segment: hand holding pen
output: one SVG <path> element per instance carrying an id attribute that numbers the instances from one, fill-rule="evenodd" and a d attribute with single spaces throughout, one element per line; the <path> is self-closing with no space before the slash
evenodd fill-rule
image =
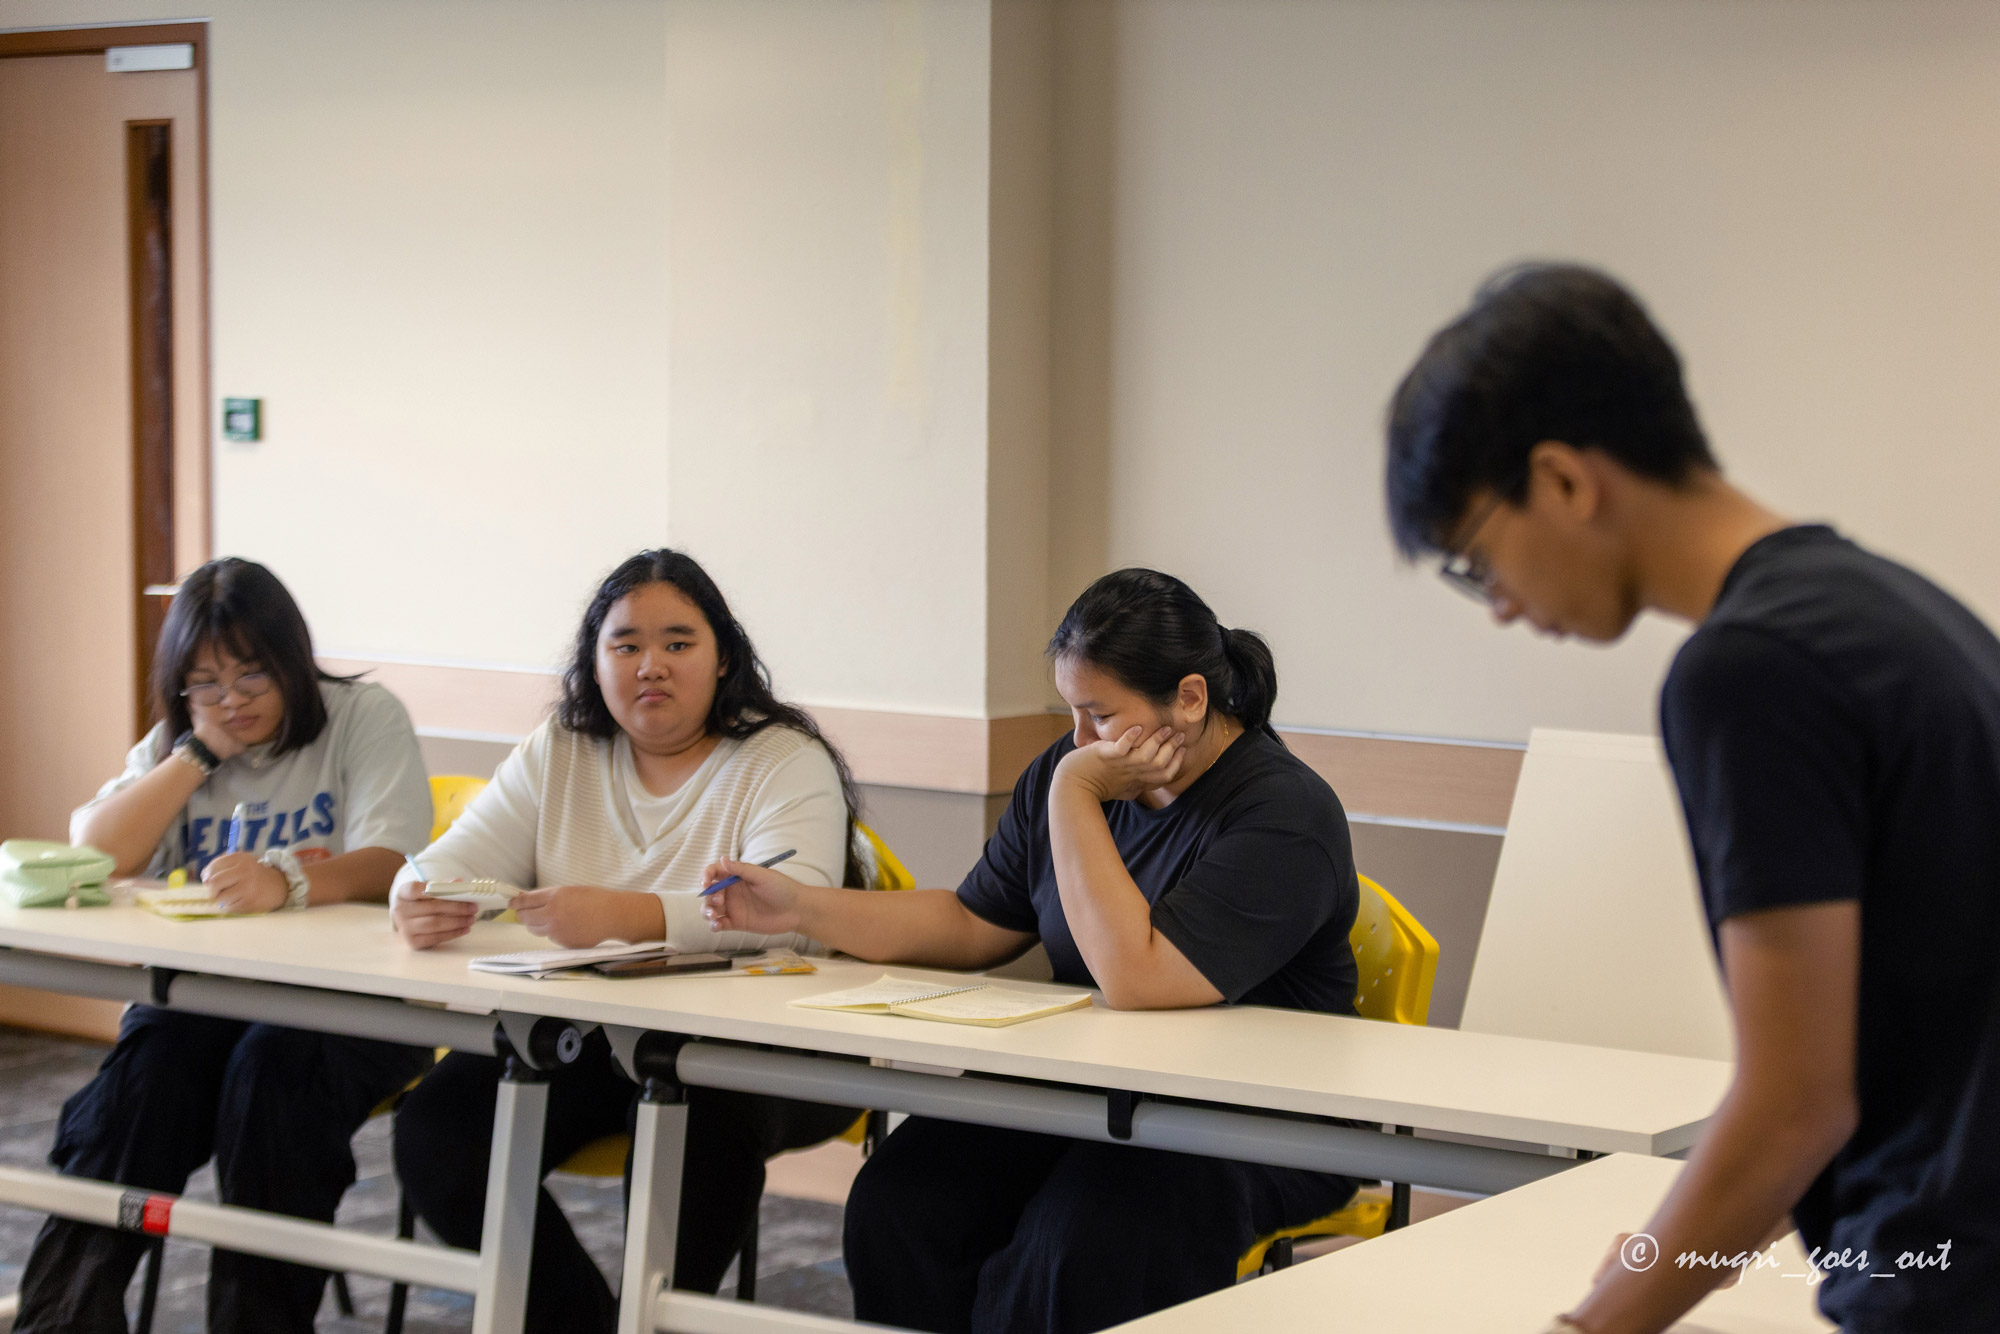
<path id="1" fill-rule="evenodd" d="M 704 912 L 712 930 L 738 930 L 771 936 L 798 930 L 800 885 L 783 874 L 770 869 L 785 857 L 779 857 L 764 865 L 725 860 L 711 864 L 705 871 Z"/>
<path id="2" fill-rule="evenodd" d="M 738 874 L 731 874 L 708 885 L 699 892 L 704 897 L 710 896 L 739 882 L 743 877 Z M 797 849 L 788 849 L 767 860 L 755 864 L 760 868 L 769 869 L 796 855 Z M 717 862 L 717 867 L 724 864 Z"/>

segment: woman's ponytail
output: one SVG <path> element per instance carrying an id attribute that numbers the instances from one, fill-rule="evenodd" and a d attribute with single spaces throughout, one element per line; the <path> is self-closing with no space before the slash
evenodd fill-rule
<path id="1" fill-rule="evenodd" d="M 1247 730 L 1262 730 L 1276 739 L 1270 720 L 1277 692 L 1277 677 L 1274 658 L 1266 641 L 1254 631 L 1237 628 L 1223 630 L 1225 656 L 1230 669 L 1230 688 L 1223 710 L 1239 720 Z"/>
<path id="2" fill-rule="evenodd" d="M 1199 674 L 1207 681 L 1212 709 L 1240 720 L 1245 728 L 1272 734 L 1270 719 L 1276 695 L 1276 670 L 1268 644 L 1253 631 L 1223 628 L 1208 605 L 1183 581 L 1151 569 L 1129 568 L 1103 576 L 1082 593 L 1066 612 L 1047 649 L 1050 658 L 1075 658 L 1106 671 L 1129 688 L 1162 706 L 1173 699 L 1184 677 Z"/>

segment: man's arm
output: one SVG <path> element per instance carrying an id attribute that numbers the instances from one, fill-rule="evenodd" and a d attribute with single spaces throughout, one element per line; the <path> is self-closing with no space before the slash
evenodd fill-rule
<path id="1" fill-rule="evenodd" d="M 1570 1316 L 1589 1334 L 1652 1334 L 1665 1329 L 1730 1274 L 1704 1265 L 1679 1267 L 1675 1258 L 1686 1252 L 1731 1256 L 1759 1249 L 1809 1185 L 1851 1136 L 1859 1115 L 1854 1086 L 1861 912 L 1854 900 L 1764 910 L 1728 918 L 1719 936 L 1738 1045 L 1737 1070 L 1731 1086 L 1672 1190 L 1644 1229 L 1657 1241 L 1657 1263 L 1639 1272 L 1613 1258 L 1584 1302 Z"/>

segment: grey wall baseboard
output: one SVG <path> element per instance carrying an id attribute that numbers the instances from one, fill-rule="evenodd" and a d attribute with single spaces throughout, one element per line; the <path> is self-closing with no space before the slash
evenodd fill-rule
<path id="1" fill-rule="evenodd" d="M 500 763 L 514 748 L 511 743 L 420 735 L 418 739 L 421 753 L 428 773 L 435 775 L 444 774 L 467 775 L 490 779 Z"/>

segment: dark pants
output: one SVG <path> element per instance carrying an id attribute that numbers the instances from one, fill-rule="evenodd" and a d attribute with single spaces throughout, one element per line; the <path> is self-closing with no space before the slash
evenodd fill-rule
<path id="1" fill-rule="evenodd" d="M 178 1196 L 191 1173 L 214 1156 L 219 1196 L 226 1203 L 330 1223 L 356 1172 L 349 1141 L 375 1106 L 410 1083 L 433 1059 L 425 1049 L 135 1006 L 125 1012 L 118 1041 L 92 1081 L 65 1103 L 50 1160 L 61 1172 Z M 124 1294 L 149 1237 L 51 1216 L 38 1236 L 22 1280 L 16 1334 L 125 1332 Z M 322 1297 L 326 1271 L 217 1249 L 211 1254 L 208 1317 L 210 1331 L 310 1332 Z"/>
<path id="2" fill-rule="evenodd" d="M 675 1287 L 714 1293 L 750 1230 L 763 1189 L 766 1159 L 788 1149 L 807 1147 L 841 1133 L 859 1116 L 855 1110 L 696 1087 L 691 1089 L 675 1265 Z M 503 1063 L 496 1059 L 453 1053 L 404 1100 L 395 1125 L 395 1160 L 407 1199 L 442 1240 L 456 1247 L 477 1248 L 481 1241 L 493 1120 Z M 604 1277 L 545 1188 L 537 1203 L 525 1322 L 526 1331 L 609 1331 L 615 1327 L 616 1301 Z M 633 1129 L 639 1090 L 617 1069 L 602 1033 L 593 1033 L 578 1061 L 551 1074 L 541 1170 L 548 1172 L 596 1138 Z"/>
<path id="3" fill-rule="evenodd" d="M 1345 1206 L 1357 1186 L 1352 1178 L 913 1117 L 900 1125 L 863 1167 L 847 1202 L 844 1245 L 856 1319 L 943 1334 L 1087 1334 L 1233 1284 L 1239 1258 L 1261 1235 L 1305 1223 Z"/>

